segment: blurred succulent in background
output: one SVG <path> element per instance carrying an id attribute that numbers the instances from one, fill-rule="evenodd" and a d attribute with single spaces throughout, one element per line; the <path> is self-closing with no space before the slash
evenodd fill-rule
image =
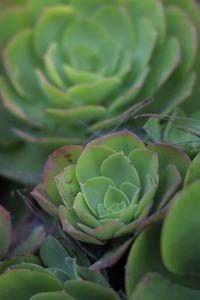
<path id="1" fill-rule="evenodd" d="M 28 182 L 32 182 L 37 179 L 27 176 L 28 170 L 32 170 L 32 174 L 39 175 L 45 155 L 57 147 L 65 144 L 80 143 L 92 132 L 107 120 L 125 111 L 146 97 L 155 96 L 155 103 L 148 108 L 158 112 L 167 112 L 181 103 L 190 95 L 190 108 L 194 97 L 198 100 L 199 88 L 195 83 L 197 74 L 199 77 L 199 56 L 200 16 L 199 9 L 194 1 L 149 0 L 148 2 L 137 0 L 117 0 L 113 1 L 97 0 L 67 0 L 27 0 L 27 4 L 17 9 L 10 9 L 0 14 L 0 46 L 3 58 L 1 69 L 1 95 L 4 107 L 0 113 L 2 117 L 1 136 L 2 151 L 0 165 L 0 173 Z M 16 155 L 11 155 L 14 149 Z M 9 159 L 9 169 L 7 163 Z"/>
<path id="2" fill-rule="evenodd" d="M 32 195 L 46 211 L 60 219 L 63 229 L 75 239 L 88 243 L 102 245 L 107 241 L 113 239 L 118 242 L 119 252 L 110 246 L 110 251 L 115 258 L 127 249 L 129 242 L 125 246 L 124 242 L 134 235 L 134 232 L 148 215 L 152 209 L 159 210 L 165 206 L 181 184 L 190 163 L 188 156 L 181 151 L 168 145 L 156 144 L 146 148 L 142 141 L 129 131 L 123 130 L 94 140 L 84 147 L 78 146 L 63 146 L 48 157 L 44 170 L 43 182 L 33 190 Z M 122 242 L 121 237 L 126 237 Z"/>
<path id="3" fill-rule="evenodd" d="M 199 232 L 200 228 L 199 215 L 199 208 L 200 204 L 199 200 L 200 188 L 200 155 L 197 155 L 187 171 L 184 183 L 184 189 L 175 196 L 172 202 L 162 225 L 161 222 L 155 223 L 141 233 L 138 237 L 130 250 L 126 270 L 126 291 L 131 300 L 168 299 L 178 300 L 179 299 L 199 299 L 200 295 L 200 253 Z"/>
<path id="4" fill-rule="evenodd" d="M 156 142 L 160 142 L 170 144 L 183 149 L 189 153 L 192 157 L 200 151 L 200 110 L 188 116 L 180 109 L 176 109 L 171 115 L 155 115 L 148 120 L 143 127 L 147 135 L 147 139 Z"/>

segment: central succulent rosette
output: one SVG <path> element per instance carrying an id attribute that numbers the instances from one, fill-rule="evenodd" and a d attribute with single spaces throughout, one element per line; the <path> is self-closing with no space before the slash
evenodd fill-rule
<path id="1" fill-rule="evenodd" d="M 137 226 L 139 221 L 145 218 L 149 213 L 155 201 L 155 195 L 160 203 L 160 208 L 168 201 L 181 183 L 181 175 L 187 167 L 189 163 L 188 157 L 179 150 L 170 146 L 160 145 L 154 145 L 152 149 L 145 146 L 141 140 L 129 131 L 122 131 L 95 139 L 84 147 L 78 146 L 66 146 L 59 149 L 50 156 L 45 166 L 44 172 L 43 183 L 37 186 L 32 193 L 33 196 L 43 208 L 52 214 L 59 216 L 64 230 L 74 237 L 82 241 L 99 244 L 114 237 L 118 237 L 131 234 Z M 164 181 L 166 186 L 162 186 Z"/>

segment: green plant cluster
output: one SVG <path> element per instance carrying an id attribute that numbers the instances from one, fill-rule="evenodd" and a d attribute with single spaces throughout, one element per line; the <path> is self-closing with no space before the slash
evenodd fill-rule
<path id="1" fill-rule="evenodd" d="M 199 199 L 200 191 L 200 9 L 196 0 L 0 0 L 0 187 L 1 191 L 0 210 L 0 299 L 13 300 L 171 300 L 200 300 L 200 203 Z"/>

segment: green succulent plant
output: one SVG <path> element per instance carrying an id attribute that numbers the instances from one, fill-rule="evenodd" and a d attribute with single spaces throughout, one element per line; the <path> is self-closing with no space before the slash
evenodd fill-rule
<path id="1" fill-rule="evenodd" d="M 132 300 L 151 300 L 170 299 L 174 300 L 185 299 L 198 300 L 200 296 L 200 287 L 199 278 L 200 262 L 199 258 L 200 250 L 200 246 L 198 237 L 200 228 L 199 215 L 200 169 L 200 154 L 193 161 L 186 173 L 183 190 L 176 194 L 167 211 L 162 225 L 162 220 L 154 222 L 143 231 L 136 239 L 129 253 L 128 261 L 125 269 L 126 289 L 123 299 Z M 117 300 L 121 299 L 118 294 L 109 287 L 104 285 L 102 281 L 98 283 L 84 280 L 77 276 L 75 265 L 70 263 L 70 257 L 61 244 L 52 237 L 48 237 L 41 248 L 40 254 L 46 265 L 51 268 L 45 269 L 39 265 L 30 262 L 14 264 L 7 266 L 0 276 L 0 297 L 3 299 L 13 300 L 14 295 L 16 300 L 55 300 L 72 300 L 101 299 Z M 62 276 L 58 272 L 63 272 L 67 277 Z"/>
<path id="2" fill-rule="evenodd" d="M 200 155 L 197 155 L 188 170 L 184 182 L 184 187 L 182 191 L 176 194 L 167 213 L 162 225 L 161 221 L 155 223 L 143 231 L 138 237 L 130 250 L 126 270 L 126 291 L 129 299 L 133 300 L 166 299 L 171 299 L 175 300 L 182 299 L 199 299 L 200 295 L 200 262 L 199 258 L 200 254 L 199 233 L 200 226 L 199 217 L 199 203 L 200 181 Z"/>
<path id="3" fill-rule="evenodd" d="M 110 254 L 105 257 L 110 263 L 122 254 L 130 244 L 129 238 L 134 236 L 135 231 L 149 214 L 152 209 L 156 211 L 164 207 L 169 201 L 177 189 L 181 187 L 182 180 L 190 163 L 188 156 L 180 150 L 168 145 L 154 144 L 147 148 L 139 138 L 129 131 L 126 130 L 103 136 L 92 141 L 84 147 L 78 146 L 64 146 L 54 152 L 47 160 L 44 170 L 43 182 L 35 187 L 32 194 L 41 207 L 61 221 L 63 230 L 77 240 L 88 243 L 102 245 L 113 238 L 117 244 L 115 249 L 109 248 Z M 97 269 L 106 262 L 102 259 L 96 265 Z"/>
<path id="4" fill-rule="evenodd" d="M 192 157 L 199 152 L 200 148 L 200 111 L 197 111 L 189 116 L 186 115 L 183 110 L 177 109 L 169 116 L 162 116 L 156 115 L 155 117 L 151 117 L 145 124 L 143 128 L 147 134 L 147 136 L 151 141 L 156 142 L 161 142 L 171 144 L 183 149 L 189 153 Z"/>
<path id="5" fill-rule="evenodd" d="M 144 98 L 151 96 L 155 96 L 155 105 L 149 109 L 156 111 L 168 111 L 180 104 L 190 95 L 190 108 L 194 98 L 198 99 L 199 91 L 195 79 L 199 74 L 200 57 L 199 53 L 200 21 L 199 9 L 194 1 L 149 0 L 148 2 L 136 0 L 85 0 L 83 5 L 83 0 L 27 0 L 27 4 L 17 9 L 10 9 L 0 14 L 0 47 L 3 51 L 1 86 L 1 96 L 5 110 L 1 111 L 3 128 L 1 143 L 5 147 L 2 148 L 0 173 L 26 181 L 33 182 L 34 178 L 27 176 L 28 170 L 32 169 L 32 174 L 39 175 L 45 155 L 61 145 L 82 142 L 84 138 L 108 120 L 125 111 Z M 14 149 L 16 155 L 12 155 Z M 7 163 L 9 159 L 9 168 Z"/>
<path id="6" fill-rule="evenodd" d="M 100 300 L 104 299 L 113 300 L 120 300 L 119 296 L 110 288 L 102 286 L 96 283 L 87 281 L 79 280 L 69 280 L 64 284 L 59 278 L 40 266 L 35 264 L 26 263 L 19 265 L 14 265 L 0 275 L 0 296 L 2 299 L 13 300 L 13 299 L 20 300 L 78 300 L 95 299 Z M 12 285 L 12 289 L 10 288 Z"/>
<path id="7" fill-rule="evenodd" d="M 153 158 L 158 153 L 160 168 L 163 172 L 164 177 L 160 178 L 159 189 L 165 194 L 165 203 L 159 203 L 166 206 L 166 202 L 169 197 L 169 193 L 171 189 L 171 197 L 177 189 L 177 179 L 181 175 L 184 180 L 182 185 L 183 189 L 173 197 L 163 215 L 160 210 L 151 217 L 151 222 L 147 221 L 143 226 L 149 226 L 137 236 L 129 253 L 128 261 L 125 270 L 126 287 L 125 294 L 115 292 L 100 272 L 94 271 L 86 255 L 77 248 L 72 248 L 67 242 L 67 249 L 57 240 L 49 235 L 42 245 L 40 251 L 40 257 L 47 268 L 41 267 L 41 262 L 35 257 L 26 257 L 12 258 L 0 262 L 0 299 L 17 300 L 72 300 L 101 299 L 118 300 L 122 298 L 118 295 L 123 295 L 122 299 L 133 300 L 144 300 L 171 299 L 175 300 L 182 299 L 188 299 L 197 300 L 200 295 L 199 272 L 200 268 L 199 257 L 200 248 L 198 238 L 200 226 L 199 217 L 200 165 L 200 153 L 195 157 L 191 164 L 187 156 L 181 151 L 168 145 L 153 144 L 149 151 L 139 139 L 128 131 L 123 131 L 94 140 L 79 153 L 78 160 L 84 153 L 85 149 L 94 149 L 102 150 L 102 154 L 112 148 L 116 152 L 107 158 L 103 158 L 103 162 L 117 153 L 123 153 L 126 158 L 130 152 L 129 158 L 140 151 L 145 159 L 145 153 L 151 153 L 154 147 Z M 74 165 L 74 157 L 61 148 L 59 152 L 59 156 L 55 156 L 56 151 L 48 160 L 48 170 L 57 183 L 58 176 L 54 172 L 60 174 L 60 169 L 63 169 L 63 156 L 70 163 L 65 169 Z M 11 228 L 9 213 L 5 209 L 0 209 L 0 230 L 5 233 L 10 230 L 4 228 Z M 172 162 L 175 170 L 181 174 L 176 178 L 171 171 L 168 175 L 172 182 L 176 181 L 175 185 L 170 186 L 166 176 L 166 172 Z M 65 178 L 65 183 L 73 184 L 69 177 Z M 91 160 L 97 161 L 96 151 Z M 114 174 L 124 170 L 121 166 Z M 150 160 L 151 164 L 149 171 L 154 164 L 154 160 Z M 91 162 L 93 172 L 97 170 Z M 0 252 L 6 252 L 5 248 L 0 248 Z M 166 191 L 162 189 L 167 186 L 167 198 Z M 43 198 L 43 206 L 47 199 Z M 160 185 L 164 179 L 165 185 Z M 148 162 L 144 161 L 143 167 Z M 138 167 L 134 164 L 138 173 Z M 57 213 L 56 209 L 52 212 Z"/>
<path id="8" fill-rule="evenodd" d="M 105 297 L 112 300 L 119 300 L 119 297 L 115 294 L 107 280 L 100 272 L 89 269 L 90 265 L 87 255 L 83 253 L 77 248 L 68 247 L 68 249 L 64 248 L 62 244 L 52 236 L 48 236 L 43 242 L 40 249 L 40 257 L 30 255 L 30 249 L 35 249 L 36 245 L 35 239 L 29 237 L 26 241 L 11 251 L 11 254 L 8 250 L 11 244 L 11 232 L 12 230 L 9 213 L 0 206 L 0 232 L 1 236 L 0 251 L 0 259 L 4 257 L 0 262 L 0 299 L 18 299 L 22 300 L 35 299 L 62 299 L 88 299 Z M 29 254 L 25 256 L 18 256 L 22 249 Z M 21 288 L 25 282 L 24 289 Z M 88 294 L 93 289 L 93 293 Z M 36 241 L 40 245 L 41 242 Z M 12 285 L 12 289 L 8 288 Z M 42 264 L 47 267 L 42 267 Z"/>

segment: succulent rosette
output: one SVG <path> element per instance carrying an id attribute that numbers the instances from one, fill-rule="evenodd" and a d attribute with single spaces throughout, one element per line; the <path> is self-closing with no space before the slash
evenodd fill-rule
<path id="1" fill-rule="evenodd" d="M 181 185 L 182 180 L 189 165 L 190 161 L 187 155 L 181 151 L 168 145 L 154 144 L 147 148 L 139 138 L 129 131 L 126 130 L 103 136 L 92 141 L 84 147 L 78 146 L 64 146 L 54 152 L 48 159 L 44 169 L 43 182 L 33 190 L 32 195 L 44 209 L 53 215 L 58 216 L 61 221 L 64 232 L 65 231 L 75 239 L 89 243 L 103 245 L 106 241 L 126 236 L 133 236 L 135 230 L 146 217 L 154 206 L 155 210 L 160 209 L 166 205 L 174 193 Z"/>
<path id="2" fill-rule="evenodd" d="M 81 143 L 85 136 L 104 125 L 104 122 L 125 111 L 146 97 L 155 96 L 154 111 L 168 111 L 180 104 L 194 91 L 191 97 L 190 106 L 193 98 L 198 99 L 199 91 L 195 84 L 199 69 L 199 57 L 200 15 L 198 6 L 192 1 L 151 0 L 147 2 L 136 0 L 93 0 L 70 0 L 27 0 L 26 5 L 21 6 L 17 9 L 10 9 L 0 14 L 0 47 L 3 51 L 1 86 L 1 97 L 6 111 L 1 112 L 3 124 L 5 121 L 2 144 L 8 148 L 2 152 L 1 173 L 19 178 L 21 174 L 12 174 L 13 170 L 21 170 L 22 180 L 27 180 L 27 176 L 23 176 L 23 171 L 29 169 L 22 161 L 28 152 L 29 161 L 36 161 L 32 166 L 33 173 L 38 174 L 45 156 L 50 151 L 64 144 Z M 9 169 L 7 162 L 14 148 L 16 157 L 12 159 Z M 6 117 L 8 113 L 13 116 Z"/>

